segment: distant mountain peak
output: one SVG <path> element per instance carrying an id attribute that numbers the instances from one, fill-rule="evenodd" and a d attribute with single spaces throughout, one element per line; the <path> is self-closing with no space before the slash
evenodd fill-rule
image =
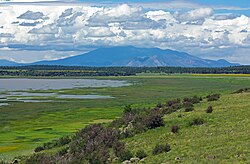
<path id="1" fill-rule="evenodd" d="M 22 64 L 11 61 L 3 59 L 0 59 L 0 66 L 21 66 Z"/>
<path id="2" fill-rule="evenodd" d="M 236 66 L 240 64 L 231 63 L 223 59 L 217 61 L 204 59 L 191 55 L 187 53 L 168 49 L 164 50 L 157 48 L 140 48 L 132 46 L 116 46 L 114 47 L 105 47 L 99 48 L 84 54 L 70 57 L 62 59 L 51 61 L 43 61 L 32 63 L 30 65 L 51 65 L 74 66 L 93 66 L 97 67 L 102 66 L 102 67 L 115 66 L 125 66 L 142 67 L 146 66 L 150 67 L 159 66 L 167 66 L 190 67 L 219 67 Z"/>

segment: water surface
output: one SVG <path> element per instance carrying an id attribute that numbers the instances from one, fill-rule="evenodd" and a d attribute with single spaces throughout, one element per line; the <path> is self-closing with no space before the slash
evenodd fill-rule
<path id="1" fill-rule="evenodd" d="M 10 104 L 6 103 L 0 103 L 0 108 L 2 106 L 6 106 Z"/>
<path id="2" fill-rule="evenodd" d="M 50 90 L 48 89 L 57 90 L 64 89 L 79 88 L 83 88 L 90 87 L 94 88 L 99 87 L 116 87 L 129 86 L 130 84 L 125 81 L 111 80 L 107 80 L 87 79 L 36 79 L 16 78 L 10 78 L 8 79 L 0 79 L 0 91 L 6 91 L 27 90 Z"/>

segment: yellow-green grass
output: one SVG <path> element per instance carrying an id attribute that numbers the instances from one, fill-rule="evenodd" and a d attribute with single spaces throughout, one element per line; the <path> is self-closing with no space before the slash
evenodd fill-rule
<path id="1" fill-rule="evenodd" d="M 250 74 L 191 74 L 194 76 L 208 76 L 217 77 L 215 76 L 220 77 L 226 76 L 229 77 L 250 77 Z"/>
<path id="2" fill-rule="evenodd" d="M 92 88 L 72 89 L 62 90 L 69 94 L 89 94 L 91 93 L 103 95 L 109 95 L 115 97 L 114 99 L 79 100 L 69 99 L 71 100 L 66 99 L 61 102 L 33 103 L 11 102 L 9 106 L 4 106 L 0 107 L 0 159 L 6 159 L 8 160 L 18 155 L 24 155 L 32 153 L 35 147 L 53 139 L 59 138 L 64 135 L 69 135 L 88 124 L 92 123 L 109 121 L 121 115 L 124 105 L 132 104 L 136 107 L 143 107 L 152 106 L 159 102 L 165 102 L 170 99 L 196 95 L 203 96 L 213 93 L 217 93 L 228 94 L 238 89 L 248 87 L 250 86 L 250 78 L 234 77 L 229 77 L 219 76 L 222 78 L 206 76 L 196 77 L 189 75 L 171 75 L 169 76 L 115 77 L 95 77 L 101 79 L 126 80 L 135 84 L 131 86 L 115 88 Z M 60 92 L 52 90 L 49 92 Z M 55 98 L 50 97 L 51 100 L 55 100 Z"/>
<path id="3" fill-rule="evenodd" d="M 204 101 L 200 104 L 195 105 L 195 110 L 192 112 L 186 112 L 182 111 L 170 114 L 165 117 L 165 121 L 166 125 L 163 127 L 148 131 L 145 133 L 139 134 L 134 137 L 124 140 L 126 142 L 126 146 L 135 153 L 137 150 L 142 149 L 146 151 L 148 155 L 145 159 L 145 163 L 152 163 L 156 164 L 165 163 L 176 163 L 180 162 L 185 163 L 250 163 L 250 119 L 250 93 L 243 93 L 241 94 L 233 94 L 223 95 L 219 101 L 213 102 L 208 102 Z M 167 153 L 163 153 L 158 155 L 152 155 L 152 150 L 157 143 L 162 144 L 169 143 L 171 146 L 171 151 Z M 190 126 L 189 123 L 195 118 L 201 118 L 205 120 L 205 124 L 198 126 Z M 174 125 L 179 125 L 180 129 L 179 133 L 172 133 L 170 129 Z M 211 114 L 205 112 L 206 108 L 211 105 L 213 106 L 214 110 Z M 182 118 L 177 116 L 181 114 L 185 115 Z M 180 161 L 175 160 L 179 157 Z"/>

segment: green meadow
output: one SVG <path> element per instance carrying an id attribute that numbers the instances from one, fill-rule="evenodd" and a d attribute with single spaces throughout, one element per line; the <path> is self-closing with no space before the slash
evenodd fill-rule
<path id="1" fill-rule="evenodd" d="M 131 138 L 125 139 L 126 144 L 133 152 L 140 148 L 145 149 L 149 157 L 145 158 L 147 163 L 160 163 L 168 161 L 174 161 L 176 157 L 188 163 L 192 161 L 203 162 L 210 156 L 216 156 L 214 162 L 225 161 L 239 162 L 249 161 L 249 138 L 247 134 L 249 133 L 250 97 L 250 93 L 236 94 L 231 94 L 232 92 L 241 88 L 250 87 L 250 76 L 204 75 L 152 75 L 142 74 L 138 76 L 122 77 L 95 77 L 97 79 L 125 80 L 134 85 L 124 87 L 112 88 L 92 88 L 70 89 L 61 90 L 37 91 L 35 92 L 50 92 L 72 94 L 78 95 L 89 94 L 108 95 L 114 97 L 113 99 L 66 99 L 59 102 L 26 103 L 20 102 L 10 102 L 10 106 L 0 106 L 0 161 L 13 159 L 15 156 L 26 155 L 33 153 L 34 148 L 44 143 L 66 135 L 70 135 L 78 130 L 91 123 L 108 122 L 118 117 L 122 114 L 124 106 L 130 104 L 134 107 L 150 107 L 159 102 L 163 103 L 174 98 L 182 98 L 195 95 L 204 97 L 209 94 L 216 93 L 222 94 L 220 101 L 209 103 L 205 101 L 195 106 L 195 111 L 188 113 L 184 113 L 184 117 L 180 119 L 176 116 L 181 113 L 175 113 L 165 116 L 166 125 L 162 127 L 135 136 Z M 155 143 L 167 142 L 173 145 L 170 153 L 153 156 L 151 152 Z M 197 116 L 203 117 L 206 120 L 204 125 L 193 127 L 188 126 L 188 121 Z M 180 133 L 176 134 L 170 133 L 170 128 L 173 124 L 177 124 L 181 126 Z M 215 110 L 211 115 L 204 112 L 208 105 L 212 105 Z M 48 97 L 49 100 L 56 100 L 52 97 Z"/>

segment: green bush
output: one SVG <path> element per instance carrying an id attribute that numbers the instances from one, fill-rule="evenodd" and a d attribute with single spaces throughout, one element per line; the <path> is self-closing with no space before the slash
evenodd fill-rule
<path id="1" fill-rule="evenodd" d="M 40 146 L 39 146 L 35 148 L 34 151 L 35 152 L 39 152 L 44 150 L 44 147 Z"/>
<path id="2" fill-rule="evenodd" d="M 192 107 L 187 107 L 186 109 L 185 107 L 185 112 L 190 112 L 194 110 L 194 108 Z"/>
<path id="3" fill-rule="evenodd" d="M 213 110 L 212 106 L 210 106 L 206 109 L 206 113 L 212 113 L 213 111 Z"/>
<path id="4" fill-rule="evenodd" d="M 147 155 L 145 151 L 143 150 L 138 150 L 136 153 L 136 157 L 140 159 L 142 159 L 146 157 L 147 157 Z"/>
<path id="5" fill-rule="evenodd" d="M 168 108 L 173 109 L 175 110 L 173 111 L 175 111 L 181 108 L 182 106 L 180 99 L 175 99 L 177 100 L 172 100 L 167 102 L 167 104 L 166 104 Z"/>
<path id="6" fill-rule="evenodd" d="M 154 148 L 152 154 L 155 155 L 165 152 L 169 152 L 171 149 L 170 145 L 168 144 L 163 145 L 165 144 L 157 144 Z"/>
<path id="7" fill-rule="evenodd" d="M 188 102 L 193 104 L 200 103 L 201 100 L 202 102 L 202 98 L 197 96 L 192 96 L 194 97 L 187 98 L 187 97 L 183 99 L 183 103 L 184 103 Z"/>
<path id="8" fill-rule="evenodd" d="M 205 121 L 201 118 L 196 118 L 194 119 L 190 122 L 190 126 L 200 125 L 204 124 Z"/>
<path id="9" fill-rule="evenodd" d="M 63 137 L 62 137 L 56 140 L 54 140 L 50 142 L 44 143 L 43 148 L 46 149 L 51 149 L 56 147 L 60 147 L 70 143 L 71 142 L 71 138 L 69 136 L 65 136 Z M 36 150 L 42 150 L 41 149 L 41 148 L 39 149 L 39 147 L 37 147 L 38 149 Z"/>
<path id="10" fill-rule="evenodd" d="M 215 101 L 219 100 L 220 96 L 220 94 L 211 94 L 213 95 L 209 95 L 205 98 L 207 98 L 207 101 Z"/>
<path id="11" fill-rule="evenodd" d="M 163 104 L 159 102 L 156 107 L 161 108 L 163 107 Z"/>
<path id="12" fill-rule="evenodd" d="M 132 152 L 129 150 L 124 150 L 120 155 L 119 157 L 120 161 L 130 160 L 133 156 Z"/>

